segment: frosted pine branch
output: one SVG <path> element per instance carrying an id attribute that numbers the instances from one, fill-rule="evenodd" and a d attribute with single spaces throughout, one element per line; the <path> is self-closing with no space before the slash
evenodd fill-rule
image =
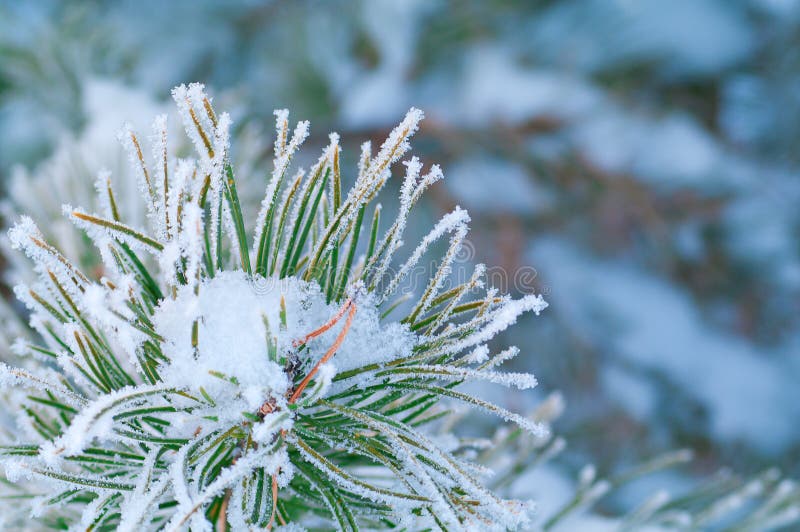
<path id="1" fill-rule="evenodd" d="M 8 480 L 37 486 L 44 524 L 55 517 L 83 527 L 128 529 L 260 528 L 325 519 L 338 528 L 395 526 L 514 529 L 531 524 L 528 503 L 502 500 L 481 482 L 486 468 L 453 453 L 427 434 L 447 420 L 439 414 L 450 401 L 462 402 L 511 422 L 541 438 L 547 434 L 546 426 L 453 388 L 454 384 L 475 380 L 525 389 L 537 384 L 531 375 L 500 372 L 485 363 L 493 358 L 484 344 L 523 312 L 546 307 L 542 299 L 498 299 L 491 289 L 481 297 L 483 268 L 459 288 L 439 293 L 467 228 L 468 214 L 460 208 L 444 218 L 406 258 L 398 252 L 408 218 L 425 188 L 442 177 L 438 166 L 420 178 L 422 164 L 416 157 L 408 161 L 399 214 L 380 242 L 377 198 L 393 167 L 406 153 L 423 114 L 413 108 L 373 157 L 365 143 L 353 189 L 342 194 L 338 136 L 332 135 L 316 165 L 287 180 L 293 158 L 308 133 L 308 122 L 299 122 L 290 136 L 288 111 L 276 111 L 275 157 L 254 228 L 246 229 L 230 155 L 230 116 L 215 111 L 201 84 L 177 87 L 172 93 L 196 157 L 178 160 L 170 156 L 167 117 L 156 117 L 149 151 L 128 126 L 119 135 L 139 183 L 147 227 L 128 223 L 118 211 L 108 172 L 96 178 L 99 214 L 65 205 L 64 213 L 96 246 L 103 269 L 86 273 L 51 246 L 29 218 L 23 218 L 10 232 L 13 243 L 32 259 L 38 280 L 20 291 L 39 336 L 19 352 L 40 354 L 53 363 L 21 370 L 3 365 L 0 384 L 9 389 L 26 388 L 35 439 L 12 442 L 0 451 Z M 410 315 L 392 320 L 381 317 L 398 300 L 399 281 L 423 258 L 432 242 L 452 232 L 450 248 Z M 455 312 L 466 297 L 485 298 L 485 303 Z M 384 285 L 382 276 L 396 263 L 399 272 Z"/>

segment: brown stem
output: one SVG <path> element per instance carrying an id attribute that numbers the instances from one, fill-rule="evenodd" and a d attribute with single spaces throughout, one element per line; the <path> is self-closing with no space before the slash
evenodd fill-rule
<path id="1" fill-rule="evenodd" d="M 277 498 L 278 492 L 277 474 L 272 476 L 272 511 L 269 523 L 267 525 L 267 530 L 271 530 L 274 523 L 277 510 Z"/>
<path id="2" fill-rule="evenodd" d="M 354 318 L 357 307 L 350 299 L 342 308 L 345 309 L 349 308 L 348 315 L 344 327 L 337 337 L 333 345 L 329 348 L 325 354 L 315 365 L 297 387 L 288 402 L 291 404 L 296 402 L 313 377 L 322 365 L 332 358 L 343 342 L 348 332 Z M 337 315 L 336 322 L 340 318 L 343 310 Z"/>
<path id="3" fill-rule="evenodd" d="M 223 532 L 227 532 L 227 509 L 230 499 L 232 491 L 227 489 L 220 509 L 220 511 L 217 520 L 216 530 Z"/>
<path id="4" fill-rule="evenodd" d="M 355 302 L 351 298 L 346 301 L 336 315 L 327 322 L 301 339 L 295 340 L 292 346 L 297 347 L 324 333 L 336 324 L 346 312 L 348 313 L 345 323 L 334 343 L 308 373 L 294 391 L 288 402 L 294 404 L 322 365 L 332 358 L 343 342 L 350 328 L 357 309 Z M 277 514 L 278 521 L 283 525 L 287 523 L 278 513 L 277 506 L 278 486 L 276 473 L 272 478 L 272 511 L 267 530 L 272 530 Z M 274 399 L 265 402 L 259 410 L 259 414 L 264 416 L 275 410 Z M 281 430 L 281 435 L 285 437 L 285 431 Z M 227 497 L 224 504 L 227 506 Z"/>
<path id="5" fill-rule="evenodd" d="M 334 317 L 317 329 L 308 334 L 304 337 L 293 341 L 293 347 L 298 347 L 305 344 L 310 340 L 324 333 L 336 324 L 341 318 L 351 305 L 353 305 L 352 299 L 348 299 Z"/>

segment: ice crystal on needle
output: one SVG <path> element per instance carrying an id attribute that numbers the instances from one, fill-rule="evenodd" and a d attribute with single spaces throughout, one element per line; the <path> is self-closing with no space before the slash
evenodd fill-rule
<path id="1" fill-rule="evenodd" d="M 486 343 L 527 311 L 539 312 L 547 305 L 538 295 L 512 300 L 484 286 L 482 264 L 464 283 L 452 282 L 452 265 L 467 233 L 468 214 L 459 207 L 444 217 L 405 258 L 399 252 L 409 215 L 425 189 L 443 176 L 437 165 L 426 172 L 416 156 L 406 161 L 398 217 L 383 231 L 376 199 L 396 164 L 407 152 L 423 113 L 413 108 L 374 155 L 365 143 L 353 187 L 343 194 L 338 136 L 333 133 L 320 158 L 306 171 L 291 172 L 292 160 L 309 133 L 307 121 L 291 129 L 287 111 L 276 111 L 275 161 L 254 227 L 248 231 L 229 154 L 230 116 L 216 113 L 201 84 L 172 91 L 187 134 L 196 151 L 195 158 L 176 159 L 169 155 L 166 116 L 156 117 L 149 151 L 129 126 L 118 135 L 137 176 L 148 227 L 128 223 L 119 214 L 111 181 L 105 174 L 98 181 L 100 213 L 65 205 L 63 213 L 93 241 L 102 259 L 103 270 L 85 274 L 47 241 L 31 219 L 24 216 L 9 233 L 11 243 L 32 259 L 38 280 L 15 291 L 29 309 L 38 340 L 15 349 L 39 361 L 27 368 L 0 367 L 0 385 L 29 391 L 26 423 L 33 433 L 31 440 L 11 442 L 0 451 L 7 478 L 37 493 L 36 513 L 47 523 L 66 523 L 85 529 L 268 529 L 281 524 L 332 524 L 342 529 L 383 526 L 514 529 L 529 524 L 529 503 L 500 499 L 483 485 L 484 468 L 471 462 L 454 436 L 435 436 L 427 430 L 448 418 L 447 405 L 456 401 L 493 414 L 540 438 L 546 431 L 543 425 L 457 389 L 461 382 L 477 380 L 524 389 L 536 385 L 531 375 L 497 371 L 517 350 L 492 353 Z M 388 319 L 408 275 L 442 239 L 449 239 L 444 254 L 432 258 L 433 273 L 404 317 Z"/>

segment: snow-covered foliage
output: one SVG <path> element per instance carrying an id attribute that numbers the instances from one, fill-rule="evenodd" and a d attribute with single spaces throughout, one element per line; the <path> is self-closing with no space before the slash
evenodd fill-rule
<path id="1" fill-rule="evenodd" d="M 164 112 L 97 85 L 97 76 L 137 83 L 139 93 L 163 99 L 168 88 L 186 78 L 203 78 L 223 90 L 236 127 L 233 165 L 240 176 L 261 175 L 262 168 L 245 165 L 240 127 L 268 123 L 274 105 L 287 106 L 325 130 L 335 121 L 348 152 L 357 138 L 379 139 L 409 105 L 424 106 L 430 118 L 417 156 L 432 150 L 447 169 L 448 179 L 416 207 L 404 241 L 417 241 L 432 215 L 459 202 L 472 216 L 468 258 L 532 272 L 521 288 L 551 289 L 547 318 L 514 328 L 496 343 L 511 342 L 536 355 L 518 358 L 515 370 L 534 369 L 543 386 L 532 393 L 466 382 L 465 388 L 515 410 L 528 411 L 541 399 L 540 389 L 561 389 L 570 404 L 559 428 L 571 436 L 568 452 L 541 482 L 531 482 L 543 515 L 551 492 L 572 497 L 565 465 L 594 460 L 602 477 L 672 446 L 697 446 L 699 463 L 683 470 L 685 483 L 726 463 L 748 472 L 775 465 L 796 473 L 800 434 L 791 422 L 799 405 L 800 351 L 800 263 L 798 202 L 798 56 L 795 45 L 800 19 L 798 0 L 675 0 L 566 0 L 559 2 L 391 2 L 376 0 L 349 3 L 173 2 L 121 2 L 98 7 L 46 1 L 0 3 L 0 175 L 9 198 L 6 223 L 31 213 L 45 236 L 86 272 L 101 272 L 91 242 L 59 215 L 62 201 L 93 211 L 102 208 L 91 195 L 96 158 L 105 158 L 125 222 L 144 221 L 148 206 L 139 202 L 131 172 L 117 166 L 111 130 L 121 122 Z M 605 513 L 637 507 L 651 490 L 611 490 L 599 501 Z M 248 228 L 265 191 L 261 178 L 236 182 Z M 28 282 L 32 273 L 21 254 L 4 253 L 6 279 Z M 11 339 L 29 334 L 4 305 L 2 332 Z M 32 173 L 6 171 L 12 163 L 34 164 L 55 145 L 55 155 Z M 485 434 L 495 429 L 486 418 L 462 424 Z M 82 146 L 63 142 L 71 130 L 84 131 Z M 384 194 L 384 212 L 394 212 L 393 196 Z M 135 124 L 143 140 L 150 124 Z M 25 365 L 5 349 L 0 357 Z"/>
<path id="2" fill-rule="evenodd" d="M 455 389 L 453 385 L 475 379 L 525 389 L 537 384 L 531 375 L 497 371 L 509 353 L 490 354 L 485 344 L 527 312 L 539 313 L 547 305 L 539 295 L 513 300 L 483 286 L 483 266 L 465 283 L 446 286 L 470 218 L 459 208 L 442 218 L 416 248 L 400 253 L 406 219 L 425 188 L 442 175 L 436 165 L 424 174 L 417 158 L 406 161 L 399 217 L 382 231 L 376 198 L 404 154 L 423 114 L 413 108 L 374 155 L 366 143 L 353 187 L 343 192 L 337 135 L 314 165 L 291 176 L 291 161 L 307 134 L 307 122 L 291 130 L 286 111 L 276 112 L 275 163 L 255 230 L 246 230 L 230 155 L 230 116 L 216 113 L 200 84 L 172 91 L 196 158 L 172 158 L 164 116 L 156 117 L 152 154 L 128 125 L 118 133 L 138 181 L 147 219 L 144 227 L 121 218 L 110 180 L 100 186 L 97 213 L 66 205 L 63 213 L 91 239 L 103 261 L 101 271 L 84 272 L 46 240 L 32 219 L 24 215 L 9 232 L 10 241 L 33 261 L 37 279 L 14 288 L 31 313 L 30 325 L 40 337 L 17 346 L 17 351 L 41 362 L 28 368 L 2 365 L 2 386 L 30 394 L 19 407 L 28 436 L 2 448 L 7 480 L 24 483 L 36 496 L 35 512 L 45 520 L 87 527 L 202 529 L 229 524 L 233 529 L 328 521 L 343 529 L 392 523 L 415 528 L 423 526 L 517 528 L 530 525 L 530 503 L 500 499 L 483 485 L 487 471 L 459 451 L 461 445 L 444 445 L 425 430 L 449 417 L 444 398 L 494 414 L 538 438 L 547 438 L 547 426 Z M 402 318 L 389 319 L 401 282 L 437 241 L 450 239 L 418 297 Z"/>

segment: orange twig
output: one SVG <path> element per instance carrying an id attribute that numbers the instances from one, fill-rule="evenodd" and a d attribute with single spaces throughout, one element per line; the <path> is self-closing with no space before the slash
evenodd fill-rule
<path id="1" fill-rule="evenodd" d="M 301 339 L 293 341 L 293 346 L 297 347 L 324 333 L 336 324 L 346 312 L 348 313 L 345 323 L 334 343 L 308 373 L 294 391 L 288 401 L 290 404 L 295 403 L 321 366 L 332 358 L 343 342 L 353 321 L 357 308 L 352 298 L 346 301 L 336 315 L 327 322 Z M 272 476 L 272 513 L 266 530 L 271 530 L 277 517 L 281 524 L 287 524 L 277 512 L 278 482 L 277 484 L 277 474 Z M 274 400 L 267 400 L 258 411 L 262 415 L 267 415 L 275 410 Z M 281 435 L 285 437 L 285 430 L 281 430 Z"/>
<path id="2" fill-rule="evenodd" d="M 344 327 L 337 337 L 333 345 L 329 348 L 325 354 L 308 373 L 295 390 L 288 402 L 291 404 L 297 401 L 300 396 L 318 370 L 320 366 L 324 364 L 331 359 L 343 342 L 349 330 L 355 315 L 357 307 L 350 299 L 342 308 L 345 309 L 349 308 L 348 315 Z M 344 311 L 340 311 L 336 320 L 332 320 L 334 324 L 340 318 Z M 325 324 L 330 328 L 332 325 Z"/>
<path id="3" fill-rule="evenodd" d="M 317 329 L 308 334 L 304 338 L 293 340 L 293 347 L 298 347 L 305 344 L 310 340 L 324 333 L 336 324 L 344 314 L 353 304 L 352 299 L 348 299 L 334 317 Z"/>
<path id="4" fill-rule="evenodd" d="M 226 490 L 225 496 L 223 500 L 217 520 L 217 526 L 216 530 L 223 532 L 227 532 L 227 508 L 229 504 L 231 495 L 231 490 Z"/>
<path id="5" fill-rule="evenodd" d="M 271 530 L 275 520 L 275 516 L 277 511 L 277 497 L 278 493 L 277 474 L 272 476 L 272 511 L 269 523 L 267 525 L 267 530 Z"/>

